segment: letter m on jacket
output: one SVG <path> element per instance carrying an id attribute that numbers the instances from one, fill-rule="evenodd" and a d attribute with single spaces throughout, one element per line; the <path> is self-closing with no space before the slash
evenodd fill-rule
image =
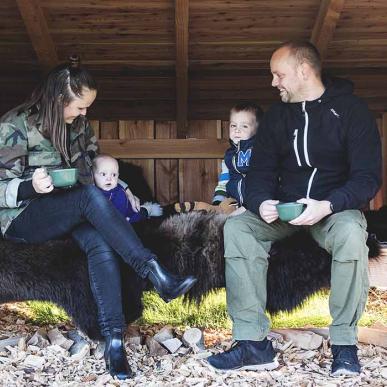
<path id="1" fill-rule="evenodd" d="M 245 151 L 246 152 L 240 151 L 238 154 L 238 161 L 237 163 L 238 167 L 246 166 L 247 167 L 249 166 L 249 162 L 251 155 L 251 149 L 249 149 Z"/>

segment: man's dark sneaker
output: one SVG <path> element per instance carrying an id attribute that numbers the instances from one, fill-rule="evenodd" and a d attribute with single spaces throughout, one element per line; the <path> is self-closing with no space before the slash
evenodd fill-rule
<path id="1" fill-rule="evenodd" d="M 332 345 L 333 362 L 331 369 L 331 376 L 350 375 L 359 375 L 361 370 L 361 369 L 357 355 L 357 349 L 356 345 Z"/>
<path id="2" fill-rule="evenodd" d="M 246 340 L 236 341 L 229 350 L 219 354 L 210 356 L 206 360 L 211 366 L 219 370 L 271 370 L 276 368 L 279 366 L 271 341 L 266 339 L 262 341 L 254 341 Z"/>

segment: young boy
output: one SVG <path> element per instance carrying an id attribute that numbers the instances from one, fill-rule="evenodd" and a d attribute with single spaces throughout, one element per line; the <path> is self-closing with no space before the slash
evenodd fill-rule
<path id="1" fill-rule="evenodd" d="M 140 211 L 138 212 L 134 211 L 126 195 L 124 188 L 118 184 L 119 168 L 117 160 L 108 155 L 101 154 L 95 157 L 93 161 L 93 172 L 95 184 L 97 187 L 101 189 L 107 199 L 111 201 L 116 208 L 121 212 L 130 223 L 137 222 L 146 219 L 151 216 L 162 216 L 162 209 L 159 204 L 147 202 L 140 206 Z"/>
<path id="2" fill-rule="evenodd" d="M 257 104 L 250 102 L 238 104 L 231 108 L 230 112 L 229 135 L 231 147 L 225 152 L 218 183 L 215 189 L 212 205 L 204 202 L 187 202 L 174 204 L 176 212 L 188 212 L 194 210 L 205 210 L 228 214 L 234 212 L 238 207 L 242 207 L 245 199 L 245 177 L 248 170 L 251 155 L 257 129 L 263 116 L 263 111 Z"/>

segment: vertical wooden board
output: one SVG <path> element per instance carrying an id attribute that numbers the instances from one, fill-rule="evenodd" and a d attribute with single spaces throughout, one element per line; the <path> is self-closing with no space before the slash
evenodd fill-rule
<path id="1" fill-rule="evenodd" d="M 178 138 L 185 138 L 187 133 L 188 101 L 188 70 L 189 62 L 188 64 L 189 31 L 188 24 L 189 26 L 189 0 L 175 0 L 175 36 L 176 58 L 176 117 Z"/>
<path id="2" fill-rule="evenodd" d="M 119 120 L 119 139 L 139 139 L 154 138 L 154 120 L 129 120 L 125 121 Z"/>
<path id="3" fill-rule="evenodd" d="M 103 121 L 101 122 L 100 123 L 100 138 L 103 139 L 118 139 L 118 126 L 116 121 Z"/>
<path id="4" fill-rule="evenodd" d="M 382 176 L 383 180 L 383 202 L 387 204 L 387 180 L 386 182 L 387 176 L 387 114 L 385 111 L 382 116 L 381 130 L 382 138 L 382 144 L 383 166 L 383 174 Z"/>
<path id="5" fill-rule="evenodd" d="M 229 139 L 229 121 L 222 121 L 222 138 L 227 139 Z"/>
<path id="6" fill-rule="evenodd" d="M 193 159 L 188 159 L 179 161 L 179 185 L 180 201 L 200 201 L 211 202 L 218 177 L 218 172 L 219 168 L 217 159 L 201 159 L 197 160 Z M 194 138 L 218 138 L 220 130 L 220 122 L 215 120 L 199 120 L 197 121 L 191 121 L 189 127 L 189 137 Z"/>
<path id="7" fill-rule="evenodd" d="M 179 171 L 180 201 L 203 201 L 211 203 L 218 176 L 218 159 L 201 159 L 199 160 L 181 160 L 182 167 Z"/>
<path id="8" fill-rule="evenodd" d="M 218 132 L 218 121 L 216 120 L 192 120 L 189 124 L 189 129 L 188 138 L 217 138 Z"/>
<path id="9" fill-rule="evenodd" d="M 173 203 L 179 200 L 178 189 L 178 160 L 155 160 L 155 186 L 156 188 L 155 197 L 158 202 L 163 205 Z M 176 138 L 177 134 L 176 123 L 171 121 L 161 121 L 155 123 L 155 137 L 159 139 L 166 138 Z"/>
<path id="10" fill-rule="evenodd" d="M 118 129 L 119 139 L 154 139 L 154 120 L 132 120 L 124 121 L 120 120 L 118 124 Z M 153 198 L 155 194 L 155 172 L 154 159 L 128 159 L 123 160 L 137 166 L 141 167 L 144 176 L 152 192 Z M 143 202 L 142 197 L 139 201 Z M 129 184 L 130 188 L 130 182 L 126 182 Z"/>
<path id="11" fill-rule="evenodd" d="M 97 138 L 98 140 L 100 137 L 100 122 L 97 120 L 89 120 L 90 124 L 93 130 L 95 135 Z"/>
<path id="12" fill-rule="evenodd" d="M 383 206 L 385 194 L 386 186 L 386 180 L 385 182 L 386 174 L 386 170 L 384 164 L 384 160 L 387 155 L 383 146 L 384 138 L 383 134 L 382 119 L 378 118 L 376 121 L 377 123 L 377 127 L 378 127 L 381 138 L 382 146 L 382 157 L 383 163 L 382 168 L 383 166 L 382 177 L 382 185 L 380 189 L 375 196 L 370 202 L 369 206 L 371 210 L 377 210 L 381 207 Z"/>

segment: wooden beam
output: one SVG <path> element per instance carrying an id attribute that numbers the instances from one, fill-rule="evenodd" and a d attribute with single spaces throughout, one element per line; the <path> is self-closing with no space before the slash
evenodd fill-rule
<path id="1" fill-rule="evenodd" d="M 188 126 L 188 31 L 189 9 L 189 0 L 175 0 L 175 24 L 176 46 L 176 119 L 178 131 L 176 136 L 179 138 L 184 138 L 187 136 Z"/>
<path id="2" fill-rule="evenodd" d="M 318 49 L 323 60 L 326 55 L 327 49 L 330 42 L 333 36 L 335 30 L 343 8 L 345 0 L 322 0 L 320 4 L 319 12 L 316 20 L 314 26 L 311 37 L 311 41 Z"/>
<path id="3" fill-rule="evenodd" d="M 57 65 L 59 61 L 53 41 L 50 35 L 47 23 L 45 17 L 41 8 L 37 1 L 38 0 L 16 0 L 20 12 L 38 59 L 41 65 L 46 69 L 48 69 Z"/>
<path id="4" fill-rule="evenodd" d="M 117 158 L 144 159 L 214 159 L 223 158 L 225 150 L 228 148 L 229 144 L 228 140 L 208 139 L 165 139 L 113 140 L 106 140 L 100 139 L 99 143 L 102 153 L 107 153 Z"/>

